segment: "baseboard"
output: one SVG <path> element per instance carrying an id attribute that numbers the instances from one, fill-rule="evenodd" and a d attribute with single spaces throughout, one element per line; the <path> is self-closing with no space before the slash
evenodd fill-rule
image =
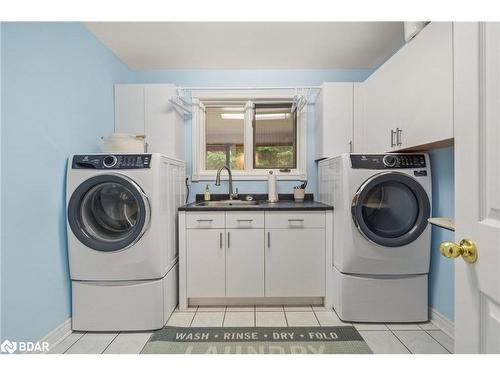
<path id="1" fill-rule="evenodd" d="M 71 324 L 71 318 L 64 322 L 49 333 L 41 339 L 40 338 L 39 342 L 49 342 L 49 350 L 51 349 L 65 338 L 72 333 Z"/>
<path id="2" fill-rule="evenodd" d="M 439 328 L 445 333 L 449 336 L 453 338 L 454 336 L 454 322 L 450 320 L 432 307 L 429 307 L 430 315 L 430 321 Z"/>

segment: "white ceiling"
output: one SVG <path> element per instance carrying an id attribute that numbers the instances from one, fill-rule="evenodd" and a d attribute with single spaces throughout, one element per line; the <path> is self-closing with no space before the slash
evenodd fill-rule
<path id="1" fill-rule="evenodd" d="M 395 52 L 403 43 L 403 28 L 400 22 L 230 22 L 89 22 L 84 25 L 126 64 L 133 69 L 355 69 L 376 68 Z"/>

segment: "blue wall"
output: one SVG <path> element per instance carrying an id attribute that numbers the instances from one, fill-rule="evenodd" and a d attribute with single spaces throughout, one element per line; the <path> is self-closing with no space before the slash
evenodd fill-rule
<path id="1" fill-rule="evenodd" d="M 194 86 L 198 87 L 223 86 L 231 87 L 276 86 L 318 86 L 325 82 L 340 82 L 363 81 L 374 71 L 369 69 L 359 70 L 337 69 L 335 70 L 163 70 L 135 71 L 135 81 L 143 83 L 173 83 L 179 86 Z M 317 170 L 314 160 L 315 141 L 314 104 L 310 103 L 308 107 L 308 118 L 307 163 L 308 181 L 307 192 L 317 193 Z M 267 193 L 267 181 L 236 181 L 235 186 L 239 188 L 240 193 Z M 216 187 L 211 181 L 192 182 L 190 201 L 194 201 L 194 195 L 203 192 L 208 182 L 212 193 L 228 193 L 227 183 L 222 183 L 220 187 Z M 185 156 L 187 167 L 187 176 L 191 175 L 192 163 L 191 120 L 187 118 L 185 129 L 186 133 Z M 293 186 L 297 185 L 298 181 L 278 181 L 278 193 L 293 193 Z"/>
<path id="2" fill-rule="evenodd" d="M 454 261 L 448 259 L 441 256 L 438 249 L 441 242 L 446 241 L 454 241 L 454 233 L 434 226 L 432 230 L 431 265 L 429 279 L 429 305 L 452 321 L 454 320 Z M 432 174 L 433 193 L 432 202 L 433 207 L 432 217 L 447 217 L 454 218 L 454 147 L 445 148 L 430 151 Z"/>
<path id="3" fill-rule="evenodd" d="M 2 168 L 2 246 L 1 263 L 2 337 L 16 340 L 32 340 L 41 338 L 70 317 L 70 287 L 67 260 L 65 208 L 65 169 L 67 156 L 72 153 L 98 151 L 99 136 L 112 132 L 114 125 L 113 102 L 113 83 L 128 82 L 132 76 L 130 70 L 123 64 L 79 23 L 3 23 L 1 38 L 2 100 L 1 156 Z"/>

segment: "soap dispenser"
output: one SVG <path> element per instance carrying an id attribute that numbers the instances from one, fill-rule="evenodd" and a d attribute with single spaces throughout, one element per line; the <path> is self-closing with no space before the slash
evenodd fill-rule
<path id="1" fill-rule="evenodd" d="M 205 189 L 204 198 L 205 201 L 210 201 L 211 197 L 210 188 L 209 190 L 209 185 L 207 184 Z"/>

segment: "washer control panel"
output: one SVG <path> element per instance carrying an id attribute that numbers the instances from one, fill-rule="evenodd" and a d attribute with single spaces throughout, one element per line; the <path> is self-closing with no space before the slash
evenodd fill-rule
<path id="1" fill-rule="evenodd" d="M 424 154 L 350 154 L 352 169 L 408 169 L 427 168 L 426 159 Z"/>
<path id="2" fill-rule="evenodd" d="M 114 170 L 119 169 L 139 169 L 150 168 L 151 160 L 151 154 L 98 154 L 100 155 L 92 154 L 85 155 L 74 155 L 72 162 L 72 169 L 110 169 Z"/>

